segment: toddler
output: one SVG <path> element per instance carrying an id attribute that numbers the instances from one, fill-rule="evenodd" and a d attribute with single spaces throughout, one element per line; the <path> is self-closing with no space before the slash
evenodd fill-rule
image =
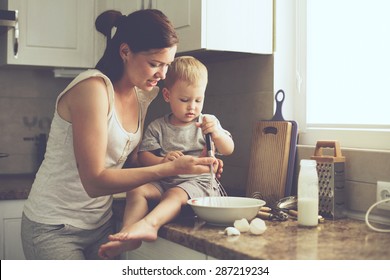
<path id="1" fill-rule="evenodd" d="M 190 155 L 197 157 L 206 155 L 205 146 L 205 135 L 210 133 L 216 153 L 223 155 L 230 155 L 234 149 L 234 144 L 230 133 L 223 129 L 215 116 L 202 113 L 208 76 L 206 67 L 198 60 L 189 56 L 183 56 L 175 59 L 169 67 L 162 92 L 164 100 L 170 105 L 171 113 L 151 122 L 146 131 L 139 150 L 138 157 L 139 163 L 144 166 L 149 166 L 175 160 L 184 155 Z M 216 195 L 218 186 L 215 181 L 211 179 L 211 173 L 197 175 L 181 175 L 167 178 L 141 186 L 127 193 L 126 204 L 123 221 L 123 226 L 120 232 L 109 237 L 111 241 L 101 246 L 99 253 L 102 258 L 112 258 L 126 251 L 138 248 L 143 241 L 153 241 L 157 239 L 157 233 L 160 227 L 173 219 L 180 213 L 181 207 L 185 205 L 190 198 Z M 149 212 L 148 205 L 149 200 L 160 201 L 154 209 Z"/>

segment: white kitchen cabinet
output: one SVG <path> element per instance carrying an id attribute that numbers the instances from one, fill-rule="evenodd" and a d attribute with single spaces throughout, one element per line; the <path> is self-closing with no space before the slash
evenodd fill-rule
<path id="1" fill-rule="evenodd" d="M 120 11 L 124 14 L 128 14 L 136 10 L 146 8 L 153 8 L 158 9 L 165 13 L 174 25 L 179 37 L 178 53 L 182 53 L 206 50 L 215 51 L 228 51 L 261 54 L 273 54 L 273 0 L 158 0 L 139 0 L 135 1 L 115 0 L 107 0 L 101 2 L 97 5 L 96 16 L 106 9 L 115 9 Z M 95 41 L 96 47 L 96 61 L 100 58 L 103 53 L 106 44 L 103 36 L 98 36 Z"/>
<path id="2" fill-rule="evenodd" d="M 25 200 L 2 200 L 0 203 L 0 260 L 23 260 L 25 259 L 22 247 L 21 236 L 21 218 Z"/>
<path id="3" fill-rule="evenodd" d="M 96 0 L 96 11 L 95 18 L 101 13 L 107 10 L 115 10 L 120 11 L 123 15 L 127 15 L 137 10 L 139 10 L 145 8 L 145 0 L 134 0 L 130 1 L 126 0 Z"/>
<path id="4" fill-rule="evenodd" d="M 204 50 L 241 52 L 261 54 L 272 54 L 273 50 L 273 0 L 183 0 L 179 1 L 173 0 L 150 0 L 152 3 L 152 7 L 163 11 L 173 23 L 178 33 L 179 39 L 178 53 Z"/>
<path id="5" fill-rule="evenodd" d="M 162 238 L 158 238 L 155 242 L 143 242 L 140 248 L 132 251 L 126 252 L 122 254 L 121 259 L 134 260 L 204 260 L 208 259 L 206 255 L 197 251 L 188 248 L 178 244 Z"/>
<path id="6" fill-rule="evenodd" d="M 18 65 L 62 67 L 83 68 L 91 68 L 94 64 L 94 36 L 95 32 L 94 21 L 95 17 L 94 10 L 95 0 L 85 0 L 81 1 L 75 0 L 36 0 L 32 1 L 24 0 L 0 0 L 0 9 L 18 10 L 19 37 L 18 52 L 17 58 L 14 54 L 13 48 L 14 44 L 14 30 L 10 28 L 7 32 L 0 35 L 0 44 L 2 51 L 0 54 L 0 64 Z"/>

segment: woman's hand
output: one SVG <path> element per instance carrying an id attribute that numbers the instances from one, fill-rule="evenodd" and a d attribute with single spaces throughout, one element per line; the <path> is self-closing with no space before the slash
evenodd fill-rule
<path id="1" fill-rule="evenodd" d="M 214 167 L 220 164 L 216 164 L 217 160 L 216 158 L 210 157 L 195 157 L 187 155 L 183 155 L 172 162 L 177 173 L 178 174 L 199 174 L 206 173 L 210 172 L 210 165 L 213 165 Z"/>
<path id="2" fill-rule="evenodd" d="M 216 176 L 218 179 L 221 178 L 223 171 L 223 166 L 224 164 L 222 160 L 218 158 L 215 158 L 215 162 L 213 164 L 213 170 L 215 174 L 216 172 Z M 201 152 L 201 157 L 207 157 L 207 152 L 206 147 L 204 147 L 202 153 Z"/>
<path id="3" fill-rule="evenodd" d="M 216 159 L 216 160 L 213 165 L 214 169 L 214 171 L 216 174 L 216 176 L 218 179 L 221 178 L 223 171 L 223 165 L 224 165 L 222 160 L 217 158 Z"/>

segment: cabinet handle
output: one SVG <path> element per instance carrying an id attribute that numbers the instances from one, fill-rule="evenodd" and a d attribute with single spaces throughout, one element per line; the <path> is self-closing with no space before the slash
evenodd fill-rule
<path id="1" fill-rule="evenodd" d="M 15 19 L 14 36 L 14 47 L 13 49 L 14 53 L 14 57 L 17 58 L 18 56 L 18 48 L 19 32 L 18 15 L 18 10 L 15 10 Z"/>

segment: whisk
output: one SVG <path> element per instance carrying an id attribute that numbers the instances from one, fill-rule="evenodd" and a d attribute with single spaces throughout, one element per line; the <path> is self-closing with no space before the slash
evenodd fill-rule
<path id="1" fill-rule="evenodd" d="M 210 164 L 210 182 L 209 186 L 212 191 L 210 193 L 210 198 L 211 196 L 215 197 L 219 197 L 228 196 L 224 188 L 219 180 L 217 179 L 215 174 L 213 170 L 213 164 Z M 212 149 L 212 145 L 211 134 L 209 133 L 205 135 L 206 141 L 207 155 L 210 157 L 214 157 L 214 154 Z M 222 206 L 222 200 L 216 199 L 210 199 L 210 206 Z"/>

